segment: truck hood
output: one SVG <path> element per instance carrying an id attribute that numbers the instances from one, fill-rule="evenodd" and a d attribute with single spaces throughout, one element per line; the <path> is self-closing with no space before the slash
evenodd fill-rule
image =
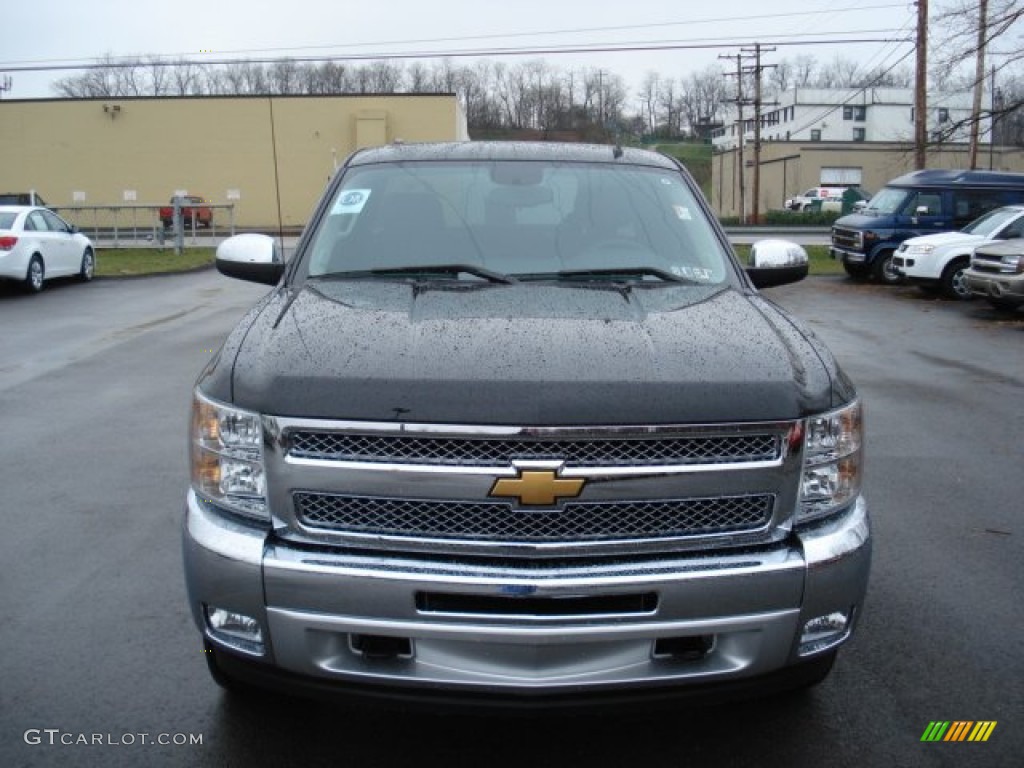
<path id="1" fill-rule="evenodd" d="M 274 415 L 335 419 L 510 425 L 699 423 L 791 419 L 826 410 L 853 393 L 820 343 L 769 302 L 758 296 L 720 287 L 621 287 L 547 283 L 502 284 L 438 283 L 428 287 L 407 282 L 349 280 L 308 283 L 294 296 L 282 289 L 244 320 L 199 385 L 216 398 L 229 369 L 232 386 L 220 395 L 240 407 Z"/>
<path id="2" fill-rule="evenodd" d="M 893 215 L 880 213 L 875 214 L 871 213 L 863 212 L 862 213 L 850 214 L 841 217 L 835 221 L 834 226 L 856 230 L 867 230 L 881 227 L 890 229 L 893 225 Z"/>

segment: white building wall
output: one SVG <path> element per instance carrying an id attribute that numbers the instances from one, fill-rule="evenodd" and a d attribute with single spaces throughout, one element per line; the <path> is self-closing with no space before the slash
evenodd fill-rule
<path id="1" fill-rule="evenodd" d="M 914 137 L 914 123 L 912 119 L 912 106 L 908 104 L 874 104 L 868 111 L 868 140 L 875 141 L 912 141 Z"/>
<path id="2" fill-rule="evenodd" d="M 777 105 L 763 111 L 762 139 L 766 141 L 778 140 L 838 142 L 859 140 L 870 141 L 911 141 L 914 134 L 912 89 L 881 88 L 877 89 L 792 89 L 780 95 Z M 970 93 L 959 92 L 947 94 L 929 94 L 928 115 L 929 141 L 935 141 L 939 131 L 970 116 L 973 98 Z M 734 149 L 738 144 L 737 124 L 734 120 L 712 134 L 712 144 L 719 150 Z M 745 111 L 745 145 L 753 142 L 754 132 L 750 111 Z M 844 119 L 844 107 L 863 110 L 864 120 Z M 968 141 L 968 130 L 964 129 L 951 136 L 944 136 L 943 141 Z M 985 144 L 990 139 L 987 119 L 980 127 L 980 141 Z M 863 140 L 855 137 L 855 128 L 863 128 Z M 990 94 L 983 95 L 983 108 L 990 104 Z"/>

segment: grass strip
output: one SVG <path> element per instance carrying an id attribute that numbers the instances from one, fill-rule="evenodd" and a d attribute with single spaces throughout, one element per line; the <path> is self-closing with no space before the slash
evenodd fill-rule
<path id="1" fill-rule="evenodd" d="M 180 255 L 175 255 L 173 249 L 139 248 L 97 249 L 95 275 L 106 277 L 132 276 L 190 271 L 213 263 L 216 249 L 207 247 L 185 248 Z"/>

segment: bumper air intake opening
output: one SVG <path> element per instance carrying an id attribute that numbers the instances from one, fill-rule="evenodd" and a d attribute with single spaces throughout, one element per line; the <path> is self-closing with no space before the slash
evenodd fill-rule
<path id="1" fill-rule="evenodd" d="M 353 652 L 368 659 L 377 660 L 385 660 L 397 658 L 411 658 L 413 654 L 412 649 L 412 643 L 411 638 L 375 635 L 351 634 L 350 639 L 350 646 Z"/>
<path id="2" fill-rule="evenodd" d="M 657 611 L 658 599 L 656 593 L 587 596 L 541 597 L 514 597 L 483 595 L 432 593 L 421 592 L 416 594 L 416 608 L 422 613 L 505 616 L 544 617 L 571 617 L 613 615 L 650 615 Z"/>
<path id="3" fill-rule="evenodd" d="M 660 638 L 655 641 L 653 654 L 655 658 L 671 658 L 683 661 L 696 661 L 704 658 L 711 650 L 714 644 L 714 635 L 701 635 L 697 636 L 687 636 L 664 638 Z"/>

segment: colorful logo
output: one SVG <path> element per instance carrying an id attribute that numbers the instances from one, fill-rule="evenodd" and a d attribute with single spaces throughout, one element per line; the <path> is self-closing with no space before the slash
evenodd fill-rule
<path id="1" fill-rule="evenodd" d="M 580 495 L 586 480 L 580 478 L 561 478 L 556 470 L 529 470 L 519 469 L 517 478 L 501 478 L 495 481 L 489 493 L 490 497 L 506 497 L 516 499 L 520 506 L 550 506 L 557 503 L 562 498 L 574 498 Z"/>
<path id="2" fill-rule="evenodd" d="M 998 721 L 931 721 L 926 728 L 920 740 L 924 742 L 935 742 L 939 741 L 954 742 L 960 742 L 964 741 L 979 742 L 988 741 Z"/>

